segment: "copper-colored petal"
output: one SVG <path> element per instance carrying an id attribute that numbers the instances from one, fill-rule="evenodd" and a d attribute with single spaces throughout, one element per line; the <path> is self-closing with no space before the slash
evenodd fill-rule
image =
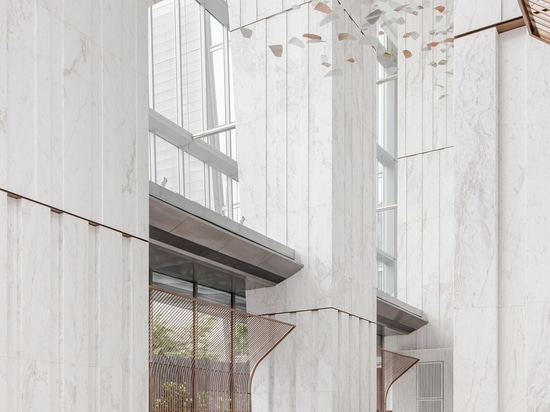
<path id="1" fill-rule="evenodd" d="M 438 6 L 434 8 L 436 10 L 440 12 L 441 13 L 443 13 L 445 9 L 445 7 L 443 6 Z"/>
<path id="2" fill-rule="evenodd" d="M 443 59 L 439 61 L 438 64 L 439 65 L 446 65 L 448 61 L 445 59 Z"/>
<path id="3" fill-rule="evenodd" d="M 403 55 L 404 53 L 405 58 L 409 58 L 412 57 L 412 53 L 408 50 L 403 50 Z"/>
<path id="4" fill-rule="evenodd" d="M 281 45 L 268 45 L 269 48 L 276 57 L 281 57 L 283 52 L 283 46 Z"/>
<path id="5" fill-rule="evenodd" d="M 322 2 L 320 2 L 314 7 L 314 11 L 315 10 L 328 14 L 332 13 L 332 9 L 326 4 Z"/>
<path id="6" fill-rule="evenodd" d="M 433 48 L 439 45 L 439 42 L 435 41 L 433 42 L 431 42 L 426 45 Z"/>
<path id="7" fill-rule="evenodd" d="M 343 73 L 341 68 L 335 68 L 327 73 L 324 77 L 341 76 Z"/>
<path id="8" fill-rule="evenodd" d="M 449 43 L 454 43 L 454 38 L 448 38 L 444 40 L 444 42 Z"/>
<path id="9" fill-rule="evenodd" d="M 367 23 L 373 25 L 376 23 L 384 12 L 382 11 L 383 10 L 377 9 L 367 15 L 366 18 Z"/>
<path id="10" fill-rule="evenodd" d="M 346 60 L 347 62 L 354 63 L 355 61 L 355 59 L 354 58 L 350 58 Z"/>
<path id="11" fill-rule="evenodd" d="M 403 35 L 403 38 L 407 38 L 411 37 L 412 39 L 417 40 L 419 37 L 420 36 L 418 32 L 414 32 L 408 32 Z"/>
<path id="12" fill-rule="evenodd" d="M 404 4 L 402 5 L 401 5 L 395 8 L 394 11 L 398 12 L 409 6 L 409 4 Z"/>
<path id="13" fill-rule="evenodd" d="M 241 27 L 240 30 L 241 34 L 246 38 L 251 38 L 253 31 L 250 29 L 243 27 Z"/>
<path id="14" fill-rule="evenodd" d="M 306 33 L 302 35 L 304 36 L 302 37 L 315 40 L 321 40 L 322 38 L 322 37 L 316 34 L 310 33 Z"/>
<path id="15" fill-rule="evenodd" d="M 380 57 L 380 61 L 383 62 L 387 61 L 391 59 L 391 54 L 387 52 L 385 53 L 383 53 Z"/>
<path id="16" fill-rule="evenodd" d="M 355 41 L 356 39 L 356 38 L 353 34 L 349 33 L 342 32 L 344 33 L 338 33 L 338 39 L 339 41 L 346 40 L 350 40 Z"/>
<path id="17" fill-rule="evenodd" d="M 305 45 L 300 39 L 296 37 L 292 37 L 288 42 L 288 44 L 292 44 L 297 46 L 304 49 Z"/>
<path id="18" fill-rule="evenodd" d="M 331 22 L 340 18 L 339 14 L 333 13 L 326 16 L 321 20 L 320 25 L 321 26 L 323 26 Z"/>

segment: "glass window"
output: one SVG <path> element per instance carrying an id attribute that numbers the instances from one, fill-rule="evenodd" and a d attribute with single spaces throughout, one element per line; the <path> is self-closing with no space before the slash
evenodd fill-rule
<path id="1" fill-rule="evenodd" d="M 381 61 L 378 68 L 377 105 L 377 262 L 378 288 L 386 293 L 395 296 L 396 292 L 397 224 L 397 77 L 394 70 L 387 70 L 395 66 L 396 56 L 396 49 L 390 34 L 380 35 L 380 41 L 386 51 L 393 57 L 389 60 Z"/>

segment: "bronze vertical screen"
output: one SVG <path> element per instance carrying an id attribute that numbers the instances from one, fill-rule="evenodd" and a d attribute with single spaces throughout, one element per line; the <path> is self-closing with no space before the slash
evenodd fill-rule
<path id="1" fill-rule="evenodd" d="M 417 363 L 419 359 L 378 348 L 377 349 L 378 364 L 377 367 L 377 411 L 382 412 L 386 412 L 386 404 L 388 392 L 392 384 Z"/>
<path id="2" fill-rule="evenodd" d="M 251 410 L 251 382 L 256 366 L 294 329 L 293 325 L 204 302 L 150 286 L 149 366 L 150 384 L 150 412 L 247 412 Z"/>

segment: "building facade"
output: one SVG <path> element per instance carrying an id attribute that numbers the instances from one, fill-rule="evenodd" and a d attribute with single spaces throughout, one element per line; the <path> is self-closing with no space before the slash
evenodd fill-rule
<path id="1" fill-rule="evenodd" d="M 387 397 L 387 411 L 550 411 L 546 374 L 550 360 L 550 278 L 543 269 L 550 257 L 546 214 L 550 200 L 544 188 L 550 152 L 546 118 L 550 93 L 544 72 L 550 61 L 550 45 L 527 35 L 517 0 L 366 1 L 206 0 L 38 1 L 3 0 L 0 5 L 0 401 L 0 410 L 155 411 L 171 409 L 152 395 L 151 360 L 189 358 L 212 373 L 228 366 L 228 385 L 208 404 L 208 374 L 181 389 L 187 409 L 237 410 L 236 393 L 248 400 L 248 389 L 237 386 L 236 364 L 246 376 L 256 367 L 251 387 L 253 411 L 377 411 L 378 346 L 420 360 L 393 385 Z M 195 346 L 158 349 L 155 310 L 185 306 Z M 263 320 L 296 328 L 267 335 Z M 265 343 L 274 352 L 251 356 L 252 345 Z M 159 297 L 162 291 L 182 298 L 177 304 Z M 220 346 L 205 348 L 219 337 Z M 203 313 L 208 325 L 200 328 Z M 176 328 L 170 319 L 165 330 Z"/>

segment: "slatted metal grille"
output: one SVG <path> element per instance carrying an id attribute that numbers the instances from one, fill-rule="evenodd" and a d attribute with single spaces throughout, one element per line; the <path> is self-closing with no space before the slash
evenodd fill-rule
<path id="1" fill-rule="evenodd" d="M 419 359 L 378 348 L 377 349 L 378 364 L 377 367 L 377 410 L 380 412 L 386 412 L 386 405 L 387 395 L 391 385 L 418 362 Z"/>
<path id="2" fill-rule="evenodd" d="M 293 325 L 211 304 L 163 290 L 155 287 L 150 287 L 150 410 L 154 412 L 247 412 L 251 410 L 250 386 L 254 371 L 263 358 L 293 330 Z"/>
<path id="3" fill-rule="evenodd" d="M 524 18 L 526 25 L 531 35 L 544 41 L 550 43 L 550 0 L 519 0 L 519 2 Z"/>

